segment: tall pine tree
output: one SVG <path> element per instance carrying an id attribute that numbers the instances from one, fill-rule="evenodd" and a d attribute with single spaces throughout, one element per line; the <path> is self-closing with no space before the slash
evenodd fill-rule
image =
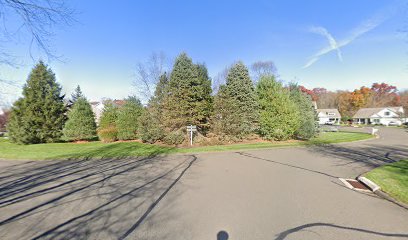
<path id="1" fill-rule="evenodd" d="M 67 140 L 72 140 L 76 141 L 81 140 L 90 140 L 96 136 L 96 129 L 95 116 L 89 103 L 86 98 L 82 97 L 78 97 L 75 101 L 71 108 L 68 112 L 68 119 L 63 130 L 64 136 Z"/>
<path id="2" fill-rule="evenodd" d="M 70 103 L 71 105 L 75 103 L 79 98 L 85 98 L 79 85 L 78 84 L 74 91 L 71 95 Z"/>
<path id="3" fill-rule="evenodd" d="M 56 81 L 55 74 L 41 60 L 32 70 L 23 89 L 23 97 L 17 100 L 12 107 L 11 119 L 8 125 L 9 136 L 11 141 L 20 144 L 25 144 L 46 143 L 59 141 L 62 135 L 62 131 L 66 118 L 65 114 L 66 108 L 63 100 L 64 96 L 61 93 L 61 87 Z"/>
<path id="4" fill-rule="evenodd" d="M 183 128 L 187 125 L 197 125 L 200 131 L 207 128 L 211 110 L 211 103 L 212 99 L 211 92 L 211 81 L 208 77 L 207 71 L 204 65 L 195 65 L 189 57 L 185 53 L 181 53 L 177 58 L 170 76 L 167 89 L 168 93 L 164 102 L 163 117 L 164 115 L 164 125 L 169 132 Z"/>
<path id="5" fill-rule="evenodd" d="M 229 69 L 226 81 L 226 85 L 221 88 L 216 97 L 214 108 L 214 124 L 219 127 L 216 131 L 220 134 L 238 137 L 239 138 L 243 138 L 257 129 L 258 123 L 258 107 L 257 98 L 252 81 L 251 81 L 247 67 L 242 62 L 238 62 Z"/>

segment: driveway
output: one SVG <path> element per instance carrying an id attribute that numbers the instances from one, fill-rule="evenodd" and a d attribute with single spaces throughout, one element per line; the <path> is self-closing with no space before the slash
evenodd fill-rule
<path id="1" fill-rule="evenodd" d="M 408 133 L 398 128 L 380 128 L 380 139 L 321 147 L 284 148 L 263 150 L 179 155 L 134 159 L 126 159 L 47 161 L 0 161 L 0 239 L 199 239 L 228 239 L 235 240 L 280 239 L 408 239 L 408 211 L 373 194 L 356 192 L 345 187 L 338 178 L 354 178 L 360 174 L 380 165 L 408 157 Z"/>

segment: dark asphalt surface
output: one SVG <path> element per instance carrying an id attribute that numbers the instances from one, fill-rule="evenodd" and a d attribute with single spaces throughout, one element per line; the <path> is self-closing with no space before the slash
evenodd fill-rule
<path id="1" fill-rule="evenodd" d="M 0 239 L 204 239 L 216 239 L 219 231 L 225 231 L 223 240 L 228 233 L 230 240 L 247 239 L 408 239 L 408 211 L 373 194 L 357 192 L 346 188 L 337 178 L 353 178 L 375 167 L 408 157 L 408 132 L 397 128 L 380 128 L 380 139 L 320 147 L 303 147 L 245 151 L 162 156 L 149 158 L 112 160 L 20 161 L 0 161 Z"/>

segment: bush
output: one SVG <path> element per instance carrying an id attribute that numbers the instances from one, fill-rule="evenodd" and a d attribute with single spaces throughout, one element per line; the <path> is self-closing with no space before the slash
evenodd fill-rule
<path id="1" fill-rule="evenodd" d="M 117 140 L 117 133 L 118 135 L 117 129 L 115 126 L 111 125 L 103 128 L 98 129 L 98 135 L 101 141 L 106 143 L 113 142 Z"/>
<path id="2" fill-rule="evenodd" d="M 151 111 L 150 109 L 145 109 L 139 119 L 139 124 L 138 133 L 140 138 L 143 142 L 154 143 L 164 138 L 164 129 L 162 128 L 160 123 L 158 119 L 153 116 L 154 115 Z"/>
<path id="3" fill-rule="evenodd" d="M 180 131 L 172 132 L 171 132 L 165 136 L 163 140 L 166 144 L 171 145 L 178 145 L 183 143 L 186 137 L 186 134 L 179 130 Z"/>

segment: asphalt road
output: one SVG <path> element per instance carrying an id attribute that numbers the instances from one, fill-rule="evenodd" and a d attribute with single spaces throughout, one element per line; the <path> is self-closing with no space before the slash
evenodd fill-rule
<path id="1" fill-rule="evenodd" d="M 177 155 L 148 158 L 117 160 L 77 160 L 55 161 L 0 161 L 0 239 L 174 239 L 178 240 L 189 239 L 208 240 L 215 239 L 230 240 L 283 239 L 408 239 L 408 211 L 392 203 L 371 194 L 356 192 L 345 187 L 338 178 L 353 178 L 377 166 L 408 157 L 408 133 L 398 128 L 380 128 L 380 139 L 321 147 L 309 147 L 285 148 L 251 151 Z"/>

